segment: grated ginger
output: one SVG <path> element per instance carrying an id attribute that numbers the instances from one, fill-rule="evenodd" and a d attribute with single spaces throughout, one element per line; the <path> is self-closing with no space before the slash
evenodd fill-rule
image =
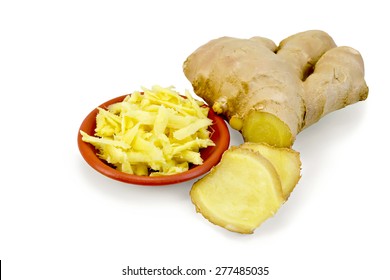
<path id="1" fill-rule="evenodd" d="M 203 163 L 199 150 L 216 144 L 210 139 L 211 133 L 207 128 L 212 124 L 212 120 L 207 117 L 209 109 L 201 102 L 194 99 L 187 90 L 184 98 L 172 87 L 165 88 L 158 86 L 154 86 L 150 89 L 142 88 L 143 92 L 137 91 L 128 96 L 121 102 L 110 105 L 106 110 L 100 107 L 96 119 L 96 127 L 94 136 L 89 135 L 83 131 L 80 131 L 83 141 L 90 143 L 98 150 L 98 156 L 121 171 L 126 173 L 145 176 L 159 176 L 180 173 L 188 170 L 191 164 L 198 165 Z"/>

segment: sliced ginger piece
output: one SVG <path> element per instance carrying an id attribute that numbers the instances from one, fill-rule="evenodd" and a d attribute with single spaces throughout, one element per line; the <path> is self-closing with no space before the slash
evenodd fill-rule
<path id="1" fill-rule="evenodd" d="M 219 164 L 212 169 L 210 173 L 195 183 L 191 189 L 190 194 L 192 201 L 195 205 L 198 212 L 211 222 L 234 232 L 243 233 L 251 233 L 266 220 L 274 215 L 280 207 L 285 201 L 279 176 L 274 167 L 268 160 L 259 153 L 249 149 L 233 147 L 224 153 Z"/>
<path id="2" fill-rule="evenodd" d="M 280 178 L 283 194 L 285 199 L 288 198 L 300 179 L 301 175 L 301 166 L 300 155 L 297 151 L 287 148 L 280 148 L 274 147 L 264 143 L 254 143 L 246 142 L 239 147 L 243 148 L 248 149 L 258 152 L 268 160 L 270 161 L 276 170 Z"/>

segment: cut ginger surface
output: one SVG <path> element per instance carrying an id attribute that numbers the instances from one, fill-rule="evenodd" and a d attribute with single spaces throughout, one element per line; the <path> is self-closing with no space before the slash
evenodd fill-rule
<path id="1" fill-rule="evenodd" d="M 264 143 L 262 144 L 246 142 L 239 147 L 249 149 L 253 151 L 258 152 L 268 160 L 270 161 L 275 168 L 279 176 L 281 181 L 282 189 L 283 194 L 286 199 L 288 198 L 300 179 L 301 175 L 301 165 L 300 154 L 296 151 L 292 149 L 288 148 L 279 148 L 268 145 Z"/>

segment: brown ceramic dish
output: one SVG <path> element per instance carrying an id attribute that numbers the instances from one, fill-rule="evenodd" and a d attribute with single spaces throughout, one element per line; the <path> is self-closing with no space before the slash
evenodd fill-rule
<path id="1" fill-rule="evenodd" d="M 97 171 L 106 176 L 119 181 L 132 184 L 150 186 L 154 186 L 174 184 L 193 179 L 202 175 L 209 171 L 214 166 L 219 162 L 224 151 L 229 147 L 230 141 L 229 131 L 224 120 L 220 117 L 211 109 L 210 109 L 208 117 L 213 120 L 213 125 L 211 126 L 212 134 L 211 138 L 214 142 L 215 146 L 205 148 L 201 150 L 201 156 L 204 161 L 202 165 L 191 167 L 188 171 L 177 174 L 171 175 L 154 177 L 133 175 L 121 172 L 108 165 L 105 161 L 99 158 L 93 145 L 84 142 L 80 133 L 78 131 L 78 146 L 82 156 L 89 165 Z M 96 125 L 96 116 L 99 110 L 95 109 L 89 113 L 80 126 L 80 130 L 85 131 L 88 135 L 93 135 Z M 124 95 L 105 102 L 97 107 L 106 108 L 111 104 L 123 101 L 126 95 Z"/>

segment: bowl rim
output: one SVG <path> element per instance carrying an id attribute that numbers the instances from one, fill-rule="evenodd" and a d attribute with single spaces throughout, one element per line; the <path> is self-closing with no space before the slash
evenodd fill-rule
<path id="1" fill-rule="evenodd" d="M 112 179 L 126 183 L 145 186 L 160 186 L 176 184 L 196 178 L 210 171 L 220 160 L 224 151 L 228 149 L 230 144 L 230 134 L 225 120 L 220 116 L 219 116 L 210 108 L 208 117 L 212 119 L 213 121 L 211 128 L 219 131 L 218 144 L 207 148 L 212 148 L 213 152 L 205 159 L 202 165 L 195 166 L 184 172 L 178 174 L 157 176 L 154 177 L 129 174 L 119 171 L 112 167 L 111 167 L 97 156 L 95 149 L 92 144 L 84 142 L 81 135 L 80 130 L 86 131 L 86 128 L 90 128 L 91 124 L 95 124 L 98 111 L 98 107 L 106 109 L 108 105 L 123 101 L 125 97 L 132 94 L 126 94 L 114 98 L 107 101 L 98 106 L 87 115 L 81 124 L 78 133 L 77 140 L 79 151 L 86 162 L 94 169 L 100 173 Z"/>

